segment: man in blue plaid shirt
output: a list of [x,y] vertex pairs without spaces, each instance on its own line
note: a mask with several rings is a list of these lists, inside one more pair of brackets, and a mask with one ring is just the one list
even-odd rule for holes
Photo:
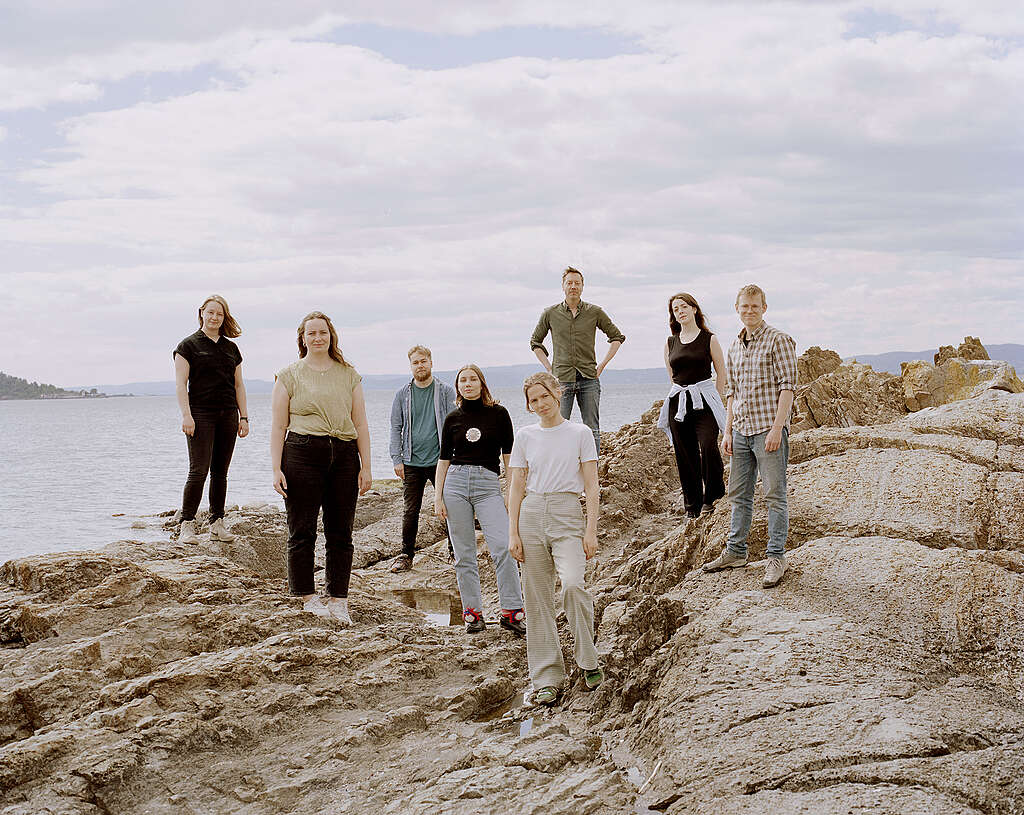
[[764,291],[751,283],[740,289],[735,306],[744,327],[728,351],[727,411],[723,442],[725,453],[732,456],[729,481],[729,497],[732,504],[731,526],[726,546],[720,556],[703,567],[708,572],[745,566],[747,562],[747,540],[752,518],[754,489],[760,471],[768,516],[767,564],[763,584],[767,588],[777,585],[786,570],[785,545],[788,534],[788,518],[786,470],[789,456],[788,433],[797,380],[797,358],[793,338],[765,323],[763,316],[767,308]]

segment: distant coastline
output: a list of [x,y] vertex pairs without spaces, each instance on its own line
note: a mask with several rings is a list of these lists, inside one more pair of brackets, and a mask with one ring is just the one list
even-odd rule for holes
[[0,372],[0,400],[39,400],[108,398],[109,394],[100,391],[96,388],[73,390],[66,389],[50,384],[36,382],[13,376]]

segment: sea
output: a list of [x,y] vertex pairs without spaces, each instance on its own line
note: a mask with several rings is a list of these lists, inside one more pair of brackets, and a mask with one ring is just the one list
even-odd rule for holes
[[[94,549],[118,540],[158,540],[167,536],[158,513],[179,508],[188,465],[186,441],[180,429],[180,416],[174,396],[49,400],[0,401],[0,434],[3,463],[0,474],[0,563],[22,556],[51,552]],[[250,435],[237,441],[229,472],[227,504],[269,503],[283,507],[283,499],[273,490],[269,457],[270,394],[249,395]],[[612,431],[636,420],[667,392],[668,385],[602,385],[601,430]],[[395,478],[388,452],[390,413],[394,390],[365,390],[371,438],[373,478]],[[509,411],[516,428],[537,421],[526,409],[520,388],[496,389],[493,394]],[[579,421],[578,407],[574,407],[573,421]]]

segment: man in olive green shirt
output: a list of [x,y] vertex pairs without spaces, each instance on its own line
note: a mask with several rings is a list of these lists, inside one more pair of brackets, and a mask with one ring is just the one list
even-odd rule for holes
[[[600,307],[581,300],[584,275],[574,267],[567,267],[562,276],[562,284],[565,300],[544,310],[531,337],[531,347],[538,359],[562,384],[561,415],[567,419],[571,416],[574,396],[579,405],[582,420],[593,432],[598,451],[600,447],[599,413],[600,387],[599,377],[625,340],[624,336]],[[609,348],[602,362],[597,364],[595,352],[595,335],[598,328],[608,337]],[[543,343],[549,331],[552,335],[553,361],[549,361],[547,351]]]

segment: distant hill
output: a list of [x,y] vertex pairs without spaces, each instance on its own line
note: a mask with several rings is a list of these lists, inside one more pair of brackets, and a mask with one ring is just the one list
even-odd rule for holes
[[104,398],[108,394],[100,392],[96,388],[75,390],[68,390],[49,384],[41,384],[0,372],[0,400],[53,399],[84,398]]
[[[483,367],[489,386],[496,388],[519,387],[526,376],[541,369],[538,363],[520,365]],[[655,384],[664,382],[668,379],[664,368],[638,369],[609,369],[602,375],[602,381],[611,384]],[[123,393],[138,396],[166,396],[175,394],[175,382],[169,381],[138,382],[98,385],[96,389],[110,393]],[[367,374],[363,376],[364,389],[384,390],[397,389],[410,380],[411,373],[397,374]],[[271,392],[274,382],[262,379],[245,379],[247,392],[253,394],[265,394]],[[455,370],[434,371],[435,376],[446,383],[454,384]]]
[[[625,369],[609,367],[602,376],[602,382],[609,384],[654,384],[667,383],[667,374],[663,367],[639,369]],[[915,360],[932,361],[937,348],[912,353],[899,351],[873,355],[861,355],[847,358],[870,364],[873,368],[899,374],[901,362]],[[493,388],[519,387],[526,376],[541,369],[539,363],[529,364],[483,367],[489,385]],[[166,396],[175,394],[175,382],[169,381],[135,382],[94,386],[99,392],[145,396]],[[992,359],[1007,361],[1017,369],[1019,375],[1024,375],[1024,345],[1016,344],[985,345]],[[410,373],[395,374],[364,374],[363,379],[364,389],[395,390],[410,380]],[[266,394],[271,392],[274,382],[262,379],[245,379],[247,392],[254,394]],[[450,384],[454,384],[455,370],[441,370],[433,372],[437,378]],[[83,390],[76,387],[74,391]]]
[[[870,365],[876,370],[885,371],[896,374],[900,374],[900,363],[916,360],[923,360],[931,363],[938,349],[929,349],[924,351],[910,352],[897,351],[873,355],[858,355],[846,359],[855,359],[859,362]],[[1004,361],[1015,367],[1019,376],[1024,374],[1024,345],[1018,344],[984,344],[992,360]]]

